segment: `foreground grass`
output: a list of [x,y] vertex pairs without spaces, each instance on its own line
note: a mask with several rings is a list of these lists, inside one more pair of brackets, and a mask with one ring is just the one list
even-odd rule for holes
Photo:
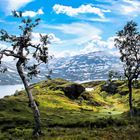
[[[59,88],[59,86],[62,87],[66,86],[71,83],[65,80],[59,79],[51,81],[45,81],[32,85],[31,89],[39,106],[41,113],[42,128],[44,132],[45,136],[38,138],[32,137],[32,131],[34,124],[31,110],[28,105],[28,101],[24,91],[20,91],[13,96],[9,96],[2,99],[0,99],[0,139],[3,140],[32,140],[36,139],[43,140],[63,139],[68,140],[90,139],[97,140],[113,140],[123,139],[138,140],[140,136],[140,119],[138,115],[135,117],[130,119],[127,115],[128,107],[128,94],[122,96],[122,92],[127,92],[126,85],[124,81],[116,81],[118,89],[116,94],[110,94],[106,92],[101,90],[101,86],[106,83],[104,81],[92,82],[84,84],[85,87],[92,87],[95,89],[92,91],[83,93],[77,100],[72,100],[65,96],[63,92]],[[139,109],[140,93],[140,88],[134,88],[133,93],[133,101],[135,106]]]
[[131,125],[131,126],[112,127],[100,128],[65,128],[61,127],[49,128],[45,128],[44,130],[45,136],[41,136],[40,138],[33,137],[31,134],[32,130],[30,129],[25,129],[17,128],[16,130],[14,129],[12,130],[8,133],[3,134],[4,138],[1,139],[7,139],[16,140],[14,139],[20,140],[24,140],[22,139],[29,140],[67,140],[105,140],[139,140],[139,133],[140,129],[136,126],[135,125]]

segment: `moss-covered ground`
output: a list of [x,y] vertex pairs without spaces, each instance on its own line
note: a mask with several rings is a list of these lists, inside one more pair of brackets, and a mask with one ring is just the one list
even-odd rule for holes
[[[131,118],[127,115],[129,110],[128,97],[128,92],[127,87],[125,81],[113,81],[117,86],[117,90],[115,94],[112,94],[102,90],[101,88],[107,81],[95,81],[83,84],[83,86],[90,88],[94,88],[95,89],[89,92],[85,92],[77,99],[73,100],[66,97],[64,93],[59,87],[64,87],[72,83],[62,79],[54,79],[56,80],[43,81],[39,83],[35,84],[30,87],[33,94],[40,110],[41,116],[42,128],[44,132],[44,136],[37,138],[32,136],[32,134],[34,123],[31,110],[29,106],[27,97],[25,91],[21,91],[17,92],[12,96],[7,96],[0,100],[0,140],[56,140],[119,140],[140,140],[140,113],[138,112],[135,116]],[[137,111],[140,106],[140,83],[139,83],[133,87],[133,103]]]

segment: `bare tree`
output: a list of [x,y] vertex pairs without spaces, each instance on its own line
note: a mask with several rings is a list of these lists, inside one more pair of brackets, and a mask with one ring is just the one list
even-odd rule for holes
[[[13,16],[21,20],[21,24],[19,27],[21,33],[19,36],[15,35],[11,35],[5,30],[0,30],[0,40],[5,42],[10,43],[11,47],[7,47],[6,49],[0,49],[0,62],[1,62],[3,57],[13,57],[17,59],[16,66],[18,73],[23,83],[28,96],[29,102],[30,105],[33,112],[33,114],[35,122],[35,127],[33,133],[34,135],[38,136],[42,134],[41,127],[40,113],[36,103],[31,92],[29,87],[28,78],[36,75],[39,73],[38,66],[42,63],[47,63],[48,61],[48,48],[47,46],[49,42],[48,35],[41,35],[40,33],[40,40],[39,44],[33,44],[32,40],[32,36],[33,28],[37,26],[39,23],[40,19],[34,19],[34,20],[28,17],[26,18],[22,16],[22,12],[19,12],[13,11]],[[30,59],[34,59],[32,61],[33,65],[30,65],[29,62]],[[29,72],[27,73],[29,74],[25,74],[25,71]]]
[[118,48],[121,55],[121,57],[120,58],[123,63],[124,67],[124,74],[127,79],[128,83],[129,95],[129,99],[130,113],[131,117],[133,113],[132,96],[132,84],[134,80],[138,79],[138,77],[140,73],[140,33],[138,32],[137,25],[134,21],[129,21],[131,22],[127,22],[127,23],[122,30],[117,33],[117,38],[115,40],[115,46]]

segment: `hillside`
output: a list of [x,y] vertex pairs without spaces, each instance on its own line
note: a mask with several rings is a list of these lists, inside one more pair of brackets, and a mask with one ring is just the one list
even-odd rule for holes
[[[59,77],[70,80],[71,81],[82,81],[102,79],[108,79],[108,74],[109,70],[114,69],[116,69],[116,71],[122,71],[121,66],[120,59],[117,57],[113,55],[106,52],[100,51],[96,52],[92,52],[90,53],[77,55],[69,57],[57,58],[53,58],[49,63],[49,69],[52,69],[52,78],[56,78]],[[8,69],[8,71],[7,71],[3,74],[0,75],[0,85],[7,84],[17,84],[21,83],[21,82],[16,70],[15,63],[14,61],[10,62],[3,62],[3,67],[9,68]],[[47,68],[45,65],[41,65],[40,67],[41,73],[37,76],[39,77],[35,78],[33,82],[36,82],[46,78],[44,75],[45,72],[47,75]]]
[[[63,89],[68,86],[74,84],[66,80],[60,79],[54,79],[56,80],[43,81],[39,83],[35,84],[30,87],[35,97],[37,103],[41,112],[42,126],[45,135],[38,139],[40,140],[47,140],[45,139],[54,140],[52,139],[73,140],[87,139],[92,140],[115,140],[122,139],[135,140],[139,139],[140,135],[139,133],[140,129],[140,119],[139,117],[140,113],[138,108],[140,108],[140,82],[136,85],[134,85],[133,96],[133,101],[136,108],[136,116],[131,119],[128,115],[128,92],[124,81],[114,81],[111,83],[115,86],[112,93],[112,87],[109,91],[104,85],[107,83],[104,81],[95,81],[82,84],[86,88],[93,88],[93,90],[83,92],[79,97],[75,99],[71,99],[66,96]],[[3,140],[23,140],[36,139],[31,136],[32,132],[33,125],[33,121],[31,109],[29,107],[27,98],[24,91],[20,91],[11,96],[7,96],[0,100],[0,139]]]

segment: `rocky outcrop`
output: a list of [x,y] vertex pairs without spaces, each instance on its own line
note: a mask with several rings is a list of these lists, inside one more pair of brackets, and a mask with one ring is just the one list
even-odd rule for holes
[[74,83],[73,84],[67,85],[67,86],[63,88],[63,90],[66,96],[70,98],[71,99],[77,99],[82,93],[83,91],[84,93],[85,89],[82,85]]
[[107,83],[101,86],[101,91],[106,91],[107,93],[114,94],[118,92],[117,89],[118,86],[114,83],[110,82]]

